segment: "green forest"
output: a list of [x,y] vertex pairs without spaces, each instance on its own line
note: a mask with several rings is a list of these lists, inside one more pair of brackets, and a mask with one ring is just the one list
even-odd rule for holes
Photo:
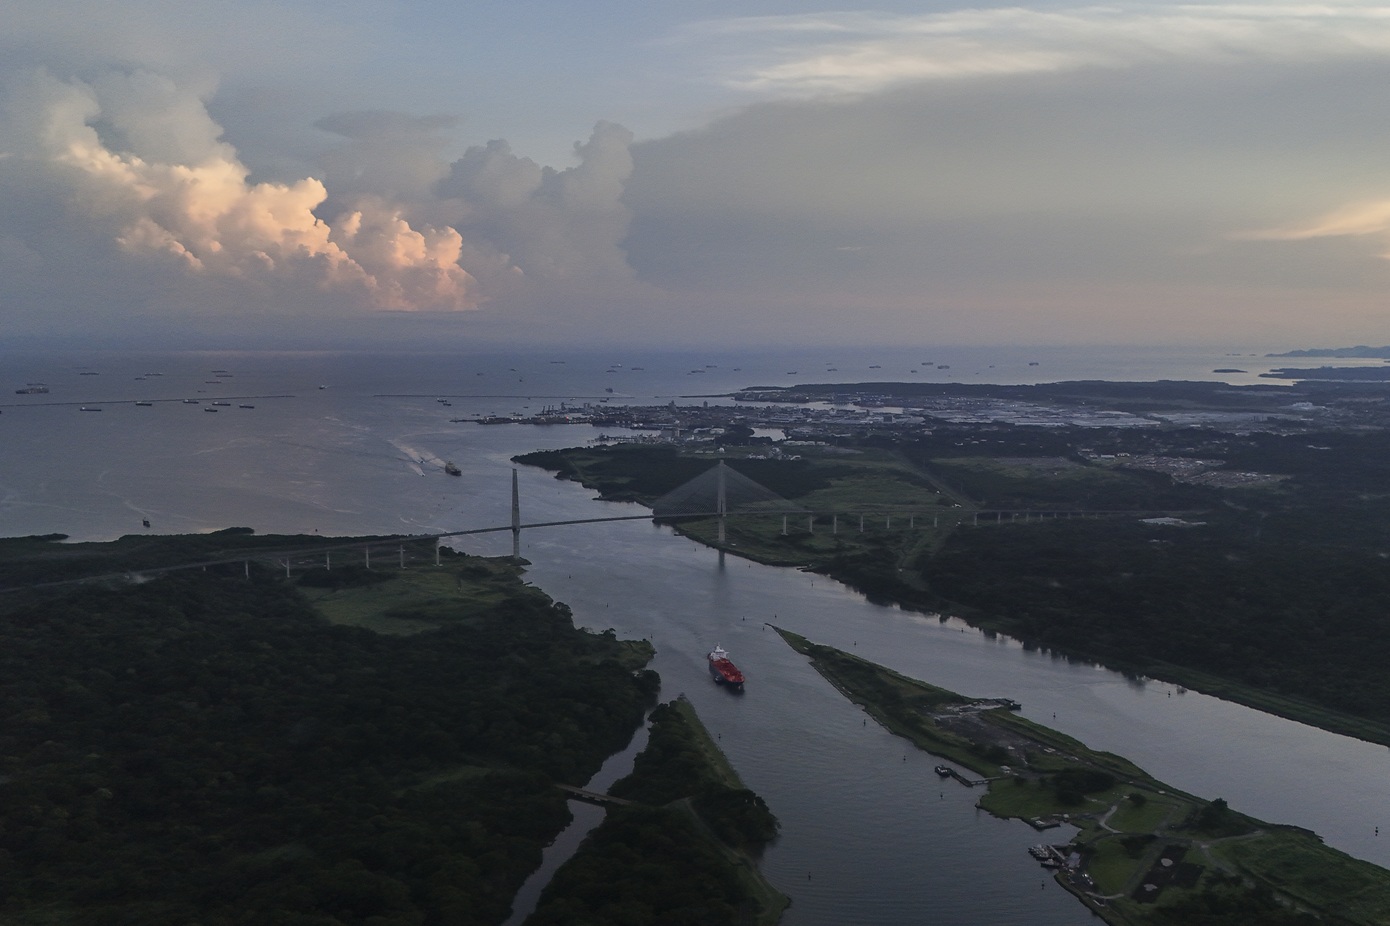
[[738,924],[769,926],[775,923],[788,901],[763,881],[752,864],[778,832],[778,822],[761,798],[744,787],[727,765],[687,701],[677,700],[652,711],[649,743],[635,760],[633,773],[614,784],[609,793],[634,802],[633,806],[613,808],[572,859],[561,868],[547,888],[527,926],[572,926],[589,923],[611,926]]
[[[515,592],[455,619],[436,606],[425,632],[386,634],[330,623],[279,572],[241,566],[180,571],[139,583],[93,582],[0,595],[0,796],[0,920],[14,924],[265,926],[458,926],[501,923],[517,888],[570,815],[558,783],[581,784],[630,739],[657,694],[659,680],[643,667],[651,649],[576,629],[567,608],[521,586],[515,568],[479,568],[488,562],[454,554],[443,562],[462,598],[476,602],[479,582]],[[126,553],[84,544],[90,554],[38,538],[7,543],[21,561],[5,574],[100,574]],[[163,540],[184,562],[234,538]],[[339,596],[381,587],[382,575],[343,569]],[[303,575],[323,595],[323,570]],[[281,547],[305,538],[278,538]]]

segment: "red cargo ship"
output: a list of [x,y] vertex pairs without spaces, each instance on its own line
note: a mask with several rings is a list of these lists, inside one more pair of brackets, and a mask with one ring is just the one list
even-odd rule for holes
[[742,673],[728,658],[728,653],[717,644],[715,649],[708,654],[708,658],[710,673],[716,683],[727,685],[737,690],[743,689],[745,679]]

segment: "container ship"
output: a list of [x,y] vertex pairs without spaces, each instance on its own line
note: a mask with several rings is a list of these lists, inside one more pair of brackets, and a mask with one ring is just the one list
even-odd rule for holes
[[715,649],[708,654],[709,667],[711,676],[717,684],[723,684],[739,691],[743,690],[745,678],[740,671],[728,658],[728,653],[717,644]]

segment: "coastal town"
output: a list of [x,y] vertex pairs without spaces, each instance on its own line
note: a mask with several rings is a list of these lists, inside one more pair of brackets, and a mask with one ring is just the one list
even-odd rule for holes
[[747,389],[729,395],[685,397],[662,405],[552,404],[538,412],[450,419],[484,424],[583,425],[644,432],[640,435],[606,439],[690,444],[723,438],[729,430],[753,429],[749,437],[775,435],[777,439],[822,441],[919,436],[936,428],[958,426],[1104,430],[1163,430],[1198,429],[1239,435],[1257,432],[1285,434],[1332,430],[1354,430],[1390,426],[1390,389],[1382,384],[1305,383],[1295,387],[1233,387],[1218,383],[1177,383],[1116,384],[1091,382],[1001,387],[871,383]]

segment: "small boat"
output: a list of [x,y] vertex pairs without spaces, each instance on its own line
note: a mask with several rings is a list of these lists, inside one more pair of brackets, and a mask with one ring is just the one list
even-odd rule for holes
[[183,404],[199,404],[199,400],[187,398],[183,400]]
[[933,769],[941,778],[949,777],[953,774],[953,770],[949,767],[944,765],[938,765]]
[[256,405],[250,404],[241,404],[238,408],[247,409],[254,409]]
[[215,406],[230,407],[230,402],[224,401],[214,401],[210,403]]
[[81,411],[88,412],[100,412],[104,409],[100,407],[88,406],[81,406]]
[[205,412],[212,413],[216,413],[220,410],[218,408],[210,407],[206,407],[202,410]]
[[140,407],[152,407],[153,403],[149,401],[137,401],[133,404]]
[[461,476],[461,470],[451,461],[447,461],[444,468],[446,473],[452,476]]
[[743,690],[745,679],[742,673],[728,658],[728,654],[721,646],[717,645],[708,655],[708,660],[711,677],[718,684],[724,684],[735,690]]

